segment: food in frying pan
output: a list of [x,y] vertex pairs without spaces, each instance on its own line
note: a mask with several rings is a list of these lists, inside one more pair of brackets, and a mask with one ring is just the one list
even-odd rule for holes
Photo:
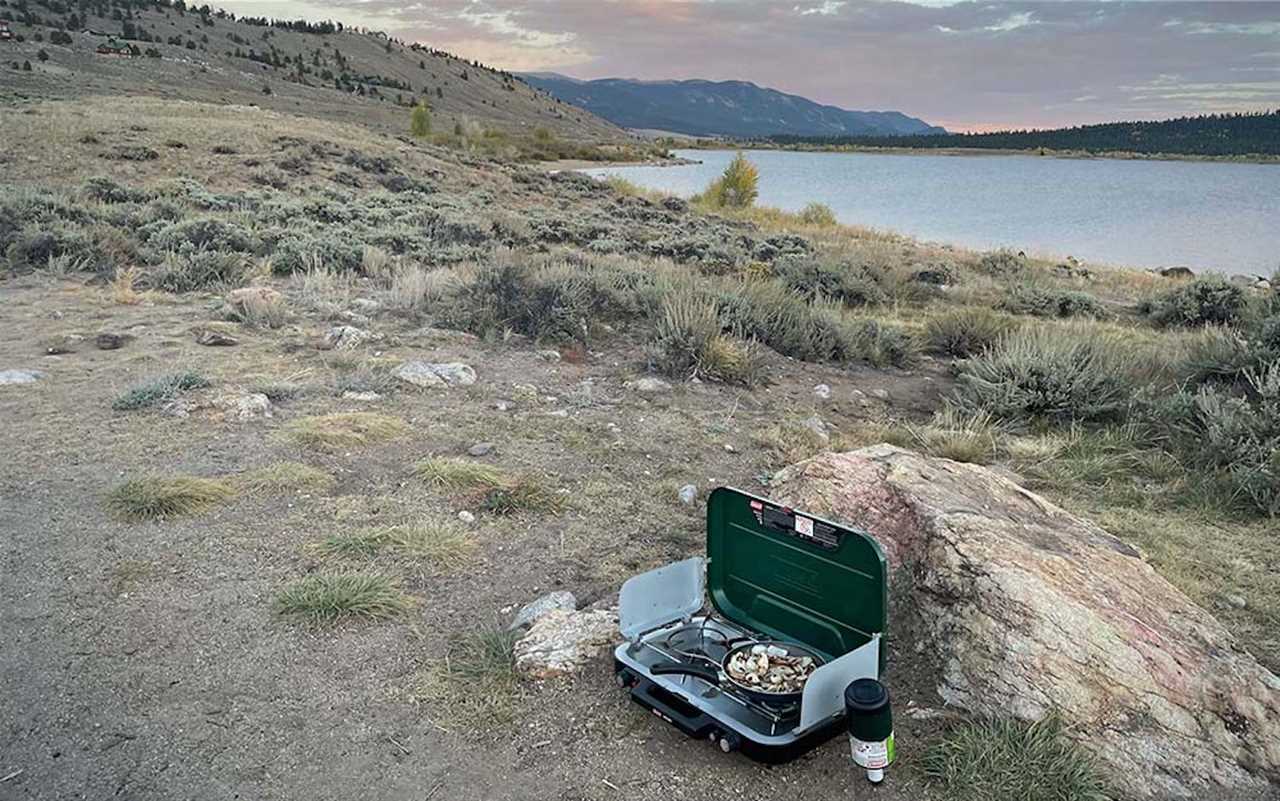
[[773,693],[792,693],[801,691],[807,679],[817,668],[814,658],[806,655],[793,655],[784,647],[776,645],[756,645],[732,655],[725,669],[731,678],[756,690]]

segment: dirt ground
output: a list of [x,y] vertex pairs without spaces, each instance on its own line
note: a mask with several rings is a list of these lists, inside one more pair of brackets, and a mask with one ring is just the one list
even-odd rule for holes
[[[364,356],[467,362],[480,376],[472,388],[394,392],[375,402],[346,401],[327,388],[342,366],[313,342],[330,324],[305,318],[280,331],[236,330],[239,347],[200,347],[190,329],[211,319],[212,296],[162,297],[137,306],[117,305],[102,286],[35,275],[0,282],[0,369],[37,369],[45,375],[35,384],[0,387],[0,632],[0,799],[336,798],[424,799],[929,798],[913,763],[928,728],[901,718],[897,730],[903,762],[882,787],[872,788],[854,771],[841,738],[788,765],[768,769],[689,740],[631,703],[614,686],[606,653],[574,681],[522,686],[509,721],[478,723],[419,693],[423,677],[458,632],[509,618],[511,608],[554,588],[571,589],[582,601],[607,600],[627,575],[701,551],[701,508],[678,503],[677,487],[731,485],[766,494],[759,480],[786,461],[761,434],[817,413],[835,430],[884,413],[924,416],[948,381],[937,365],[906,372],[806,364],[771,355],[772,385],[752,392],[714,384],[684,385],[650,398],[624,386],[642,367],[637,347],[621,340],[577,363],[544,361],[531,343],[487,343],[380,317]],[[485,461],[539,475],[568,494],[567,512],[500,517],[481,514],[473,530],[481,560],[455,573],[402,562],[372,566],[395,574],[418,604],[404,620],[308,629],[275,614],[273,596],[287,583],[324,566],[311,545],[327,535],[364,523],[453,518],[463,503],[425,488],[409,474],[414,461],[427,455],[459,455],[481,440],[497,444]],[[108,514],[103,497],[124,480],[155,474],[228,475],[282,460],[304,461],[336,476],[334,490],[238,496],[201,515],[144,523],[125,523]],[[291,419],[338,411],[373,411],[407,420],[413,433],[399,440],[327,452],[304,448],[277,437]],[[198,407],[184,418],[154,410],[112,411],[111,400],[141,379],[180,368],[198,370],[215,384],[190,394]],[[308,390],[276,406],[271,419],[232,420],[203,404],[266,377],[292,379]],[[907,655],[915,651],[900,630],[887,679],[900,711],[910,701],[932,706]],[[61,333],[87,337],[71,354],[43,355],[42,343]],[[103,330],[134,336],[121,350],[97,350],[92,337]],[[819,382],[831,386],[830,400],[815,397]]]

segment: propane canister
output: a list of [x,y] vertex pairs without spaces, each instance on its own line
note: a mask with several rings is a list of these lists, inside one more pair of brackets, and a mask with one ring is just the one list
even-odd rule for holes
[[895,749],[889,693],[883,684],[874,679],[865,678],[854,681],[847,686],[844,693],[847,724],[853,761],[866,770],[868,779],[875,784],[884,779],[884,771],[895,759]]

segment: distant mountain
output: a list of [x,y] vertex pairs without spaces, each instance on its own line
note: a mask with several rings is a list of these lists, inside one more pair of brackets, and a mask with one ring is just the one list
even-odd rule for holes
[[945,133],[944,129],[895,111],[850,111],[741,81],[641,81],[625,79],[580,80],[553,73],[526,73],[523,80],[558,99],[583,108],[625,128],[659,130],[697,136],[761,137],[782,134],[802,136],[829,137],[861,135],[886,136]]

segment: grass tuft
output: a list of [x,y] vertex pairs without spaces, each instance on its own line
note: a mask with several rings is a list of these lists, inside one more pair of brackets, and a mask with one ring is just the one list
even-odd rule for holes
[[283,436],[301,445],[323,449],[359,446],[393,439],[404,436],[411,430],[409,425],[399,418],[369,412],[354,412],[304,417],[291,421],[284,427]]
[[1028,724],[1013,720],[995,719],[966,723],[957,727],[926,753],[923,764],[926,776],[942,785],[945,797],[952,801],[1106,801],[1111,797],[1091,758],[1066,737],[1061,720],[1054,715],[1039,722]]
[[320,553],[331,556],[368,558],[387,553],[424,561],[441,570],[456,570],[472,563],[477,555],[477,544],[469,534],[459,526],[451,523],[428,524],[381,527],[337,534],[327,537],[316,547]]
[[414,472],[417,477],[430,485],[447,489],[462,490],[482,488],[487,489],[499,487],[510,482],[510,477],[500,469],[480,463],[457,458],[437,457],[423,460],[415,465]]
[[292,461],[282,461],[251,470],[236,476],[232,479],[237,486],[248,492],[257,492],[322,491],[332,489],[336,484],[336,479],[329,473],[306,464]]
[[123,519],[134,522],[167,518],[201,512],[219,502],[233,497],[237,491],[223,480],[180,476],[176,477],[151,477],[129,481],[119,486],[108,495],[107,506],[115,514]]
[[445,657],[428,669],[416,693],[418,700],[437,703],[448,719],[460,723],[479,726],[508,723],[514,718],[515,706],[519,690],[519,678],[516,672],[513,649],[519,635],[498,624],[490,623],[466,631],[452,638],[448,645]]
[[308,576],[292,583],[277,594],[276,603],[280,614],[314,625],[331,624],[349,618],[386,619],[400,616],[411,608],[413,602],[390,579],[379,575],[352,573],[326,573]]
[[211,386],[209,380],[195,371],[184,371],[153,379],[134,387],[117,397],[112,404],[113,409],[119,411],[131,411],[151,407],[173,399],[179,392]]

